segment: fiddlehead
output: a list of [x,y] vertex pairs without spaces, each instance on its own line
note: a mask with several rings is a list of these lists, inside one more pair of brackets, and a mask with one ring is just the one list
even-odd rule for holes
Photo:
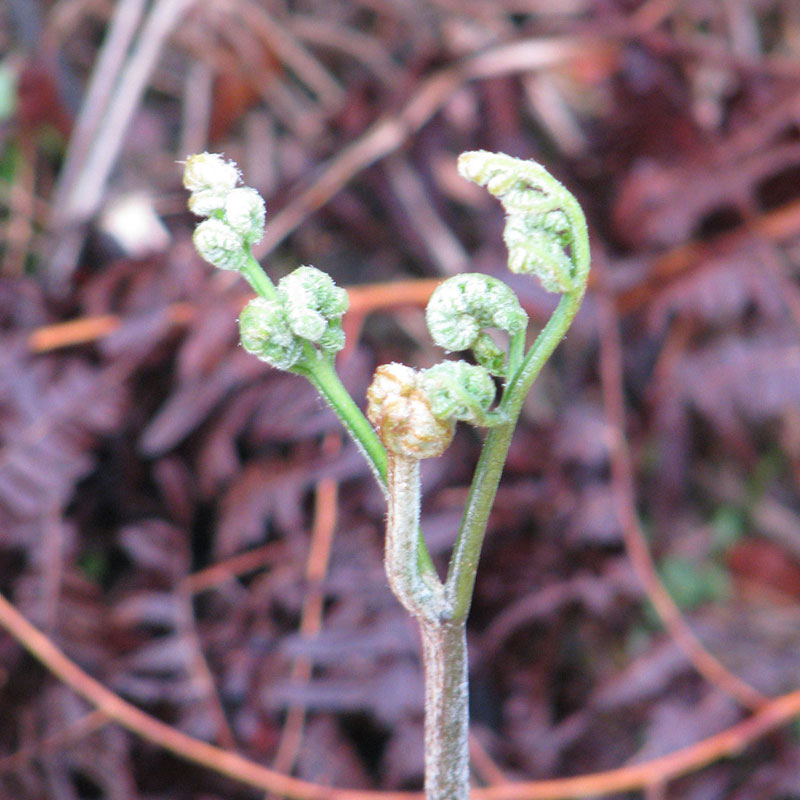
[[326,355],[333,355],[344,346],[345,338],[341,325],[341,319],[348,306],[348,297],[346,291],[336,286],[331,277],[311,266],[303,266],[292,272],[278,283],[276,299],[257,297],[250,301],[241,312],[239,320],[240,340],[245,349],[278,369],[301,371],[311,365],[306,362],[315,351],[307,346],[317,347]]
[[183,179],[183,185],[193,195],[202,191],[212,191],[224,195],[235,187],[241,179],[241,173],[234,162],[225,160],[220,154],[205,152],[189,156],[184,164]]
[[342,349],[345,343],[345,336],[341,326],[341,320],[349,305],[347,292],[336,285],[329,275],[311,266],[301,266],[279,281],[277,290],[284,307],[289,324],[296,335],[316,344],[326,353],[332,354]]
[[367,392],[367,414],[387,452],[387,494],[388,508],[385,550],[385,567],[391,588],[404,607],[417,618],[433,622],[446,612],[442,584],[432,570],[423,573],[418,557],[419,535],[420,475],[419,462],[423,459],[441,455],[453,439],[455,420],[440,420],[434,414],[419,372],[404,365],[394,363],[378,366]]
[[274,367],[286,371],[292,370],[304,356],[303,340],[291,328],[284,308],[280,301],[257,297],[247,303],[239,315],[240,341],[245,350]]
[[438,419],[450,419],[483,426],[496,424],[496,420],[489,410],[495,398],[496,388],[490,373],[484,367],[469,364],[463,360],[442,362],[422,372],[422,385],[429,399],[432,412]]
[[[238,271],[249,283],[258,296],[243,309],[239,318],[240,339],[245,349],[275,367],[304,375],[332,408],[365,456],[381,488],[385,489],[387,470],[386,452],[369,423],[341,382],[334,368],[334,354],[345,345],[341,319],[348,305],[347,294],[327,276],[312,267],[302,267],[284,278],[277,287],[252,255],[251,246],[262,238],[266,214],[264,201],[255,189],[238,185],[242,179],[238,167],[218,154],[202,153],[189,156],[184,164],[183,183],[190,193],[189,206],[193,213],[206,218],[196,228],[193,239],[196,249],[205,260],[219,268]],[[423,560],[431,561],[422,543]]]
[[230,227],[240,235],[247,244],[253,244],[260,241],[263,237],[266,213],[264,202],[257,190],[251,187],[244,186],[235,188],[229,192],[226,198],[223,213],[223,218]]
[[434,414],[430,398],[425,390],[421,374],[415,370],[402,364],[392,363],[378,367],[367,392],[367,417],[376,429],[379,437],[389,453],[417,460],[434,457],[442,454],[452,441],[455,423],[454,419],[441,419]]
[[[239,270],[259,296],[243,310],[240,319],[241,340],[245,348],[276,367],[305,375],[330,404],[367,458],[388,497],[386,566],[390,584],[405,607],[421,621],[426,669],[426,792],[434,800],[469,797],[467,671],[465,624],[486,523],[516,422],[529,387],[569,326],[580,305],[588,276],[589,252],[585,220],[575,198],[539,165],[498,154],[471,152],[458,159],[462,176],[482,185],[501,200],[507,215],[504,234],[511,271],[538,275],[547,290],[564,294],[553,314],[526,354],[527,316],[510,288],[499,280],[484,275],[462,275],[445,282],[432,296],[426,316],[433,339],[446,350],[471,350],[480,366],[452,360],[420,372],[394,363],[379,368],[368,392],[368,417],[378,430],[377,436],[336,375],[333,356],[345,344],[340,320],[347,308],[347,295],[327,276],[312,267],[301,267],[274,285],[251,254],[251,245],[262,237],[265,217],[264,203],[253,189],[238,186],[240,175],[236,165],[208,152],[188,159],[184,177],[193,212],[206,218],[195,232],[195,244],[203,257],[219,268]],[[419,529],[419,460],[441,454],[451,441],[457,419],[489,428],[470,490],[445,584],[438,578]],[[507,353],[486,332],[492,327],[509,334]],[[492,375],[505,377],[502,397],[494,411],[495,382]]]
[[233,162],[225,161],[219,154],[201,153],[189,157],[184,165],[183,184],[190,192],[188,206],[194,214],[207,218],[196,227],[193,237],[193,242],[199,254],[207,261],[218,268],[232,270],[244,270],[249,259],[249,246],[262,238],[266,214],[264,201],[255,189],[248,187],[236,187],[242,176]]
[[462,153],[458,160],[458,169],[462,176],[482,186],[501,201],[507,216],[503,237],[509,252],[508,266],[512,272],[537,275],[548,292],[569,293],[585,286],[589,266],[589,252],[585,218],[575,198],[537,162],[514,158],[505,154],[482,151]]
[[485,329],[494,328],[507,332],[511,338],[525,331],[528,318],[511,288],[498,279],[479,273],[466,273],[449,279],[440,284],[430,298],[426,312],[426,322],[433,341],[448,351],[460,351],[471,349],[479,363],[495,376],[506,374],[505,353],[491,338]]
[[243,242],[241,237],[230,225],[215,216],[202,221],[196,227],[192,238],[194,246],[199,255],[206,261],[219,269],[240,271],[247,265],[248,253],[243,248]]

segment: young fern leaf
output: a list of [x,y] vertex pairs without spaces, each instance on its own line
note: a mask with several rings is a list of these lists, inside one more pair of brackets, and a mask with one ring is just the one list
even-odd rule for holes
[[505,353],[484,330],[491,327],[502,330],[513,336],[525,330],[528,318],[512,289],[497,278],[478,273],[467,273],[452,277],[439,285],[430,298],[426,312],[426,322],[433,341],[439,346],[449,351],[462,351],[471,349],[479,363],[494,375],[502,376],[506,374]]
[[301,266],[280,280],[277,288],[278,294],[283,303],[291,328],[297,335],[318,345],[325,353],[332,354],[344,348],[345,338],[341,325],[341,320],[349,305],[349,299],[346,291],[336,285],[329,275],[311,266]]
[[263,236],[266,213],[264,201],[255,189],[248,187],[236,187],[242,176],[233,162],[226,162],[219,154],[202,153],[190,156],[185,163],[183,178],[184,185],[190,192],[188,206],[194,214],[207,218],[196,227],[193,237],[193,242],[198,253],[207,261],[218,268],[232,270],[243,270],[247,265],[250,245],[260,240]]
[[224,221],[215,217],[211,217],[199,223],[195,229],[192,237],[194,246],[199,255],[207,262],[220,269],[237,271],[243,269],[247,261],[247,254],[243,249],[242,237]]
[[291,329],[284,307],[279,301],[260,297],[256,297],[247,303],[241,312],[239,318],[240,341],[245,350],[277,369],[291,371],[304,356],[303,340]]
[[263,237],[266,214],[264,201],[256,190],[251,187],[244,186],[235,188],[226,195],[223,211],[223,220],[240,235],[247,244],[253,244],[259,242]]
[[345,345],[345,338],[340,321],[348,306],[348,297],[346,291],[336,286],[330,276],[311,266],[302,266],[279,281],[276,299],[257,297],[250,301],[241,312],[239,322],[241,343],[246,350],[276,368],[284,370],[302,369],[310,353],[307,344],[317,347],[326,355],[332,356]]
[[422,385],[429,398],[432,412],[438,419],[451,419],[481,426],[496,424],[489,409],[495,399],[496,387],[488,369],[459,360],[442,362],[422,372]]
[[501,201],[507,215],[503,238],[509,252],[508,266],[512,272],[537,275],[547,291],[558,293],[572,292],[584,282],[588,268],[588,248],[583,247],[585,236],[585,220],[575,198],[537,162],[514,158],[505,154],[482,151],[462,153],[458,160],[458,170],[463,177],[483,186]]
[[184,164],[183,179],[183,185],[192,195],[202,191],[211,191],[226,196],[239,182],[241,178],[241,172],[233,161],[225,161],[221,154],[203,152],[198,154],[190,155]]
[[[218,268],[238,271],[258,295],[241,312],[239,321],[240,339],[245,349],[276,368],[293,372],[306,377],[335,412],[366,458],[381,488],[385,492],[387,473],[387,456],[384,448],[368,421],[343,385],[334,368],[334,355],[345,346],[341,321],[349,301],[346,292],[335,286],[331,278],[312,267],[300,267],[275,285],[252,255],[252,245],[263,237],[266,210],[263,199],[252,187],[240,186],[241,174],[235,163],[213,153],[200,153],[188,157],[184,165],[183,181],[190,194],[188,204],[193,213],[205,218],[196,228],[193,239],[196,249],[205,260]],[[423,562],[431,563],[426,548],[420,543]]]

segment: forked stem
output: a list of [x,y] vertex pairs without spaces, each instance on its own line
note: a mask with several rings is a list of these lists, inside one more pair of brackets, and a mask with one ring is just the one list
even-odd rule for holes
[[443,587],[431,565],[429,569],[421,567],[417,554],[419,541],[420,475],[419,460],[388,451],[387,492],[387,524],[385,544],[385,569],[390,587],[401,603],[420,623],[424,620],[435,622],[447,614]]
[[508,422],[490,429],[484,442],[468,495],[457,540],[452,555],[445,587],[447,600],[452,608],[454,622],[465,620],[470,608],[478,563],[490,512],[503,470],[511,440],[525,398],[533,382],[569,328],[580,306],[584,291],[583,287],[563,296],[547,324],[526,355],[518,372],[514,375],[506,389],[501,406],[508,416]]
[[425,791],[427,800],[467,800],[469,795],[468,698],[468,674],[465,619],[455,624],[448,619],[452,616],[440,580],[420,573],[414,553],[419,529],[420,475],[419,460],[388,451],[388,512],[385,551],[385,567],[391,588],[406,610],[415,617],[420,627],[425,677]]

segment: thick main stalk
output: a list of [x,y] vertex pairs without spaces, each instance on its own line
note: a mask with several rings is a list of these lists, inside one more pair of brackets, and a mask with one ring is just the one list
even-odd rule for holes
[[466,800],[469,796],[469,760],[468,729],[469,721],[467,652],[465,626],[464,622],[455,624],[420,620],[425,672],[425,792],[427,800]]
[[419,460],[388,453],[388,512],[385,559],[386,572],[391,588],[402,604],[416,619],[420,626],[425,674],[425,789],[427,800],[467,800],[469,793],[468,699],[468,679],[465,622],[453,623],[448,620],[451,614],[444,597],[443,587],[436,577],[420,572],[415,554],[419,525]]

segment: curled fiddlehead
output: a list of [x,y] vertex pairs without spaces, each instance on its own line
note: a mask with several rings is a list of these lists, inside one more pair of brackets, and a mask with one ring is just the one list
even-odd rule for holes
[[459,360],[442,362],[422,372],[422,384],[429,399],[432,412],[438,418],[462,421],[477,425],[489,425],[493,423],[489,410],[495,399],[496,388],[489,371],[482,367]]
[[193,242],[198,252],[206,261],[221,269],[242,270],[248,261],[248,246],[259,241],[263,236],[266,213],[264,201],[254,188],[237,185],[242,176],[233,162],[224,160],[220,154],[202,153],[190,156],[185,163],[183,178],[184,185],[190,192],[188,206],[194,214],[207,218],[197,226],[193,238]]
[[589,252],[585,218],[575,198],[537,162],[514,158],[505,154],[471,150],[458,158],[458,169],[462,176],[482,186],[500,200],[506,212],[504,239],[509,252],[508,265],[512,272],[537,275],[547,291],[559,293],[572,292],[585,286],[589,265]]
[[241,312],[239,322],[241,343],[245,349],[276,368],[287,370],[299,368],[310,352],[306,345],[311,345],[328,355],[333,355],[344,346],[345,336],[341,326],[341,319],[348,306],[348,295],[325,273],[310,266],[302,266],[280,280],[275,299],[258,297],[250,301]]
[[242,237],[229,225],[224,221],[216,217],[211,217],[204,220],[197,225],[193,234],[193,243],[198,253],[203,259],[219,269],[232,270],[242,270],[246,264],[248,256],[243,247]]
[[303,340],[291,329],[284,307],[278,300],[256,297],[245,306],[239,316],[240,341],[245,350],[274,367],[283,370],[292,370],[304,356]]
[[344,348],[345,336],[341,326],[341,320],[349,305],[349,299],[346,291],[338,286],[328,274],[311,266],[301,266],[279,281],[277,291],[286,311],[287,318],[292,329],[297,335],[317,345],[326,353],[332,354]]
[[367,392],[367,417],[376,429],[381,440],[389,453],[408,459],[417,460],[438,456],[449,446],[454,434],[455,420],[451,418],[440,418],[434,413],[430,397],[425,389],[421,373],[403,364],[392,363],[378,366]]
[[513,291],[499,279],[479,273],[466,273],[450,278],[439,285],[430,298],[426,312],[426,320],[430,334],[436,344],[449,351],[460,351],[471,349],[479,363],[494,375],[505,375],[505,353],[491,338],[485,329],[496,328],[514,336],[525,330],[528,319]]

